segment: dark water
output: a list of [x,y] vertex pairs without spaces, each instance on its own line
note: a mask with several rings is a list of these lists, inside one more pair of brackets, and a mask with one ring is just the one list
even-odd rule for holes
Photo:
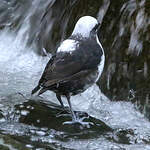
[[[139,1],[133,0],[97,0],[93,1],[79,0],[0,0],[0,149],[17,149],[21,150],[30,149],[77,149],[120,150],[150,150],[150,125],[149,121],[150,117],[150,90],[150,55],[149,51],[150,43],[150,36],[149,32],[150,26],[150,2],[143,0]],[[36,84],[49,58],[45,56],[42,49],[45,48],[47,52],[54,53],[60,42],[70,35],[77,20],[83,15],[90,15],[96,17],[101,23],[101,27],[98,36],[104,48],[106,57],[106,63],[102,77],[98,83],[100,89],[95,85],[82,94],[72,98],[73,107],[80,116],[79,123],[73,124],[64,124],[71,119],[68,112],[62,112],[61,108],[56,104],[57,102],[54,93],[47,93],[39,97],[31,97],[30,92]],[[17,93],[23,93],[24,97]]]

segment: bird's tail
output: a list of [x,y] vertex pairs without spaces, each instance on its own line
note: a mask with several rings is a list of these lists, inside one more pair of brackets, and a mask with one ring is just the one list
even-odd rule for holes
[[34,94],[41,88],[39,84],[38,86],[37,86],[32,90],[31,94],[33,95]]
[[[32,95],[36,93],[38,90],[39,92],[38,95],[40,95],[48,90],[48,88],[41,88],[41,86],[39,85],[37,86],[33,89],[31,93]],[[41,91],[39,91],[39,90],[40,90]]]

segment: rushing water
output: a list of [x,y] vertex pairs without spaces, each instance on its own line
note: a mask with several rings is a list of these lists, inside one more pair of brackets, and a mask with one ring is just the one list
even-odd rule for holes
[[[149,54],[148,50],[149,40],[149,34],[147,34],[150,22],[149,17],[149,3],[143,0],[139,1],[118,1],[103,1],[67,0],[60,1],[58,0],[24,0],[20,1],[16,0],[2,0],[0,4],[0,146],[4,146],[10,149],[24,149],[55,149],[108,150],[150,150],[149,93]],[[49,58],[48,56],[43,56],[43,47],[49,52],[54,52],[60,41],[69,36],[78,18],[84,15],[91,15],[97,17],[102,23],[99,36],[105,50],[106,58],[106,64],[102,79],[99,83],[101,89],[96,85],[90,88],[82,94],[72,97],[73,108],[82,116],[81,124],[65,124],[64,122],[68,121],[72,118],[67,112],[63,112],[59,106],[54,93],[48,92],[39,97],[30,95],[32,89],[36,85]],[[80,110],[87,113],[80,114]],[[65,98],[64,103],[67,104]],[[105,95],[110,97],[108,99]],[[104,91],[104,95],[101,91]]]

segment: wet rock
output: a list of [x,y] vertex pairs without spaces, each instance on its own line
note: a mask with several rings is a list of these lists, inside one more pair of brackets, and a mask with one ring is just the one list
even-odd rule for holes
[[150,142],[150,138],[149,136],[145,136],[141,135],[139,136],[136,132],[136,130],[132,129],[125,129],[121,128],[119,129],[115,129],[114,131],[107,135],[106,136],[107,139],[112,141],[116,143],[123,144],[133,145],[136,144],[149,144]]
[[76,122],[72,122],[71,115],[67,107],[65,112],[60,106],[53,103],[49,102],[49,104],[46,104],[42,102],[38,101],[29,100],[28,102],[24,102],[23,104],[17,105],[15,107],[16,116],[19,116],[19,122],[22,123],[29,125],[36,126],[34,127],[46,128],[46,131],[42,132],[36,132],[36,134],[44,135],[48,134],[49,130],[53,131],[57,134],[54,134],[55,137],[64,140],[64,136],[67,139],[72,137],[77,138],[90,138],[99,136],[113,130],[110,127],[103,122],[102,121],[90,116],[85,112],[77,111],[75,111],[76,116],[78,117],[78,121]]
[[[128,144],[132,144],[133,142],[133,138],[135,137],[134,132],[132,129],[125,129],[127,130],[123,129],[119,129],[115,131],[112,137],[112,140],[117,143]],[[134,142],[135,144],[135,141]]]
[[[106,58],[106,62],[102,78],[100,84],[102,91],[110,98],[114,100],[130,100],[134,103],[138,101],[138,107],[143,111],[146,105],[147,98],[150,94],[149,90],[150,86],[150,52],[146,50],[150,47],[150,43],[148,42],[150,38],[149,31],[150,22],[147,22],[147,18],[149,18],[149,14],[148,10],[149,2],[142,0],[137,2],[136,0],[130,1],[129,0],[125,1],[120,1],[110,1],[109,9],[104,17],[100,31],[100,38],[105,51]],[[149,114],[149,110],[146,110],[145,114]],[[150,102],[147,103],[150,104]]]
[[0,119],[2,119],[4,117],[1,110],[0,111]]
[[8,135],[4,135],[0,134],[0,144],[1,142],[0,146],[0,150],[13,150],[11,149],[17,150],[15,149],[20,150],[30,150],[28,147],[27,149],[23,143],[21,143],[15,139],[15,137]]

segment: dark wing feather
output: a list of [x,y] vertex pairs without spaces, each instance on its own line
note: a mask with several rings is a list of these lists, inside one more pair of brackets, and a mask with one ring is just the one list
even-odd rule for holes
[[38,90],[39,90],[41,86],[46,88],[52,86],[50,85],[56,84],[62,81],[66,81],[74,77],[77,77],[85,73],[82,72],[86,71],[84,72],[97,68],[98,64],[100,63],[100,59],[102,55],[102,50],[101,52],[99,45],[95,42],[97,41],[82,41],[78,48],[74,51],[70,53],[68,52],[69,53],[60,52],[55,54],[50,60],[46,66],[46,67],[39,82],[39,84],[33,91],[33,93]]
[[39,81],[38,85],[32,90],[32,94],[36,93],[37,91],[41,89],[42,91],[38,94],[44,93],[42,92],[46,90],[40,87],[48,87],[59,82],[76,73],[80,71],[82,66],[80,61],[77,59],[75,59],[75,56],[70,54],[71,53],[59,53],[56,55],[52,56],[52,57],[47,64],[43,73],[40,80]]
[[52,63],[48,63],[42,76],[40,80],[40,84],[41,84],[45,87],[47,87],[65,79],[80,71],[82,67],[83,61],[79,61],[78,59],[75,59],[75,55],[74,54],[64,53],[58,53],[53,60]]
[[39,81],[38,85],[32,90],[31,94],[33,94],[37,92],[39,89],[40,91],[41,85],[45,80],[44,78],[49,69],[49,68],[52,64],[54,60],[55,56],[54,54],[47,64],[42,75],[42,76]]

